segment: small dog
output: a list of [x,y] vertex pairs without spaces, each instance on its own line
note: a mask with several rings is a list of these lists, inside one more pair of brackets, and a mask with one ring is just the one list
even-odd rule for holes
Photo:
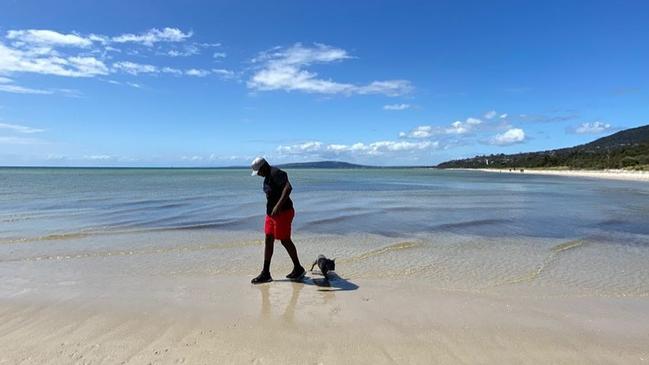
[[310,270],[312,272],[314,267],[317,265],[324,276],[327,277],[327,273],[330,271],[335,271],[335,258],[333,259],[327,259],[324,255],[320,254],[316,260],[314,261]]

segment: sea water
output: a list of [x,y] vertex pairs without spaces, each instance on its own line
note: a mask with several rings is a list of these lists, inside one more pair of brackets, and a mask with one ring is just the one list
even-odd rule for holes
[[[424,169],[287,169],[293,188],[292,197],[296,211],[292,236],[305,263],[322,253],[337,258],[337,271],[351,279],[391,279],[424,278],[435,287],[457,290],[514,290],[521,285],[558,288],[557,293],[646,296],[649,288],[649,183],[566,177]],[[24,287],[30,280],[60,282],[132,275],[243,275],[257,272],[262,256],[265,203],[261,177],[251,177],[247,169],[127,169],[81,168],[1,168],[0,173],[0,273],[5,280],[0,288],[6,294]],[[278,246],[275,256],[278,268],[290,267],[285,254]]]

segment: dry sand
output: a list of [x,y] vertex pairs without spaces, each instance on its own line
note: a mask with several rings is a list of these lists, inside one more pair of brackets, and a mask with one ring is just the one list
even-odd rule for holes
[[635,181],[644,181],[649,182],[649,171],[643,171],[615,170],[614,169],[604,170],[555,170],[533,169],[524,169],[523,173],[520,168],[511,170],[507,169],[497,169],[457,169],[460,170],[472,170],[499,173],[523,174],[544,175],[564,176],[575,177],[596,178],[620,180]]
[[364,280],[356,282],[340,281],[332,287],[278,281],[257,286],[249,285],[249,277],[196,276],[171,279],[144,277],[92,288],[54,288],[0,298],[0,364],[220,364],[241,363],[264,364],[430,364],[479,363],[626,364],[649,362],[649,300],[645,297],[571,297],[548,295],[522,288],[517,295],[499,295],[474,291],[444,291],[415,280]]

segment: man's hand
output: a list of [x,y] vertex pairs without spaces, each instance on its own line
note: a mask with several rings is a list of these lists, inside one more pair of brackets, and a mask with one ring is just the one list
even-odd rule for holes
[[274,207],[271,213],[271,216],[274,216],[279,213],[280,207],[282,207],[287,199],[289,195],[292,190],[292,185],[288,182],[287,182],[284,187],[280,198],[276,205]]

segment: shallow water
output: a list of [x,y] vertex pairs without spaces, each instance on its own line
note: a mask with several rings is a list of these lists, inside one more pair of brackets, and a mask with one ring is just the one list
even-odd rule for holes
[[[297,169],[288,171],[294,190],[292,195],[297,211],[293,232],[304,262],[320,253],[337,258],[339,272],[349,278],[422,278],[438,289],[512,292],[524,287],[552,288],[556,294],[587,295],[646,296],[649,292],[649,186],[645,183],[575,178],[424,169],[379,169],[323,170]],[[0,274],[6,279],[2,287],[6,295],[30,282],[52,284],[128,277],[132,275],[222,275],[255,273],[261,260],[262,228],[265,206],[260,178],[250,177],[247,170],[181,169],[78,169],[0,168]],[[284,252],[278,247],[274,266],[281,270],[290,267]]]

